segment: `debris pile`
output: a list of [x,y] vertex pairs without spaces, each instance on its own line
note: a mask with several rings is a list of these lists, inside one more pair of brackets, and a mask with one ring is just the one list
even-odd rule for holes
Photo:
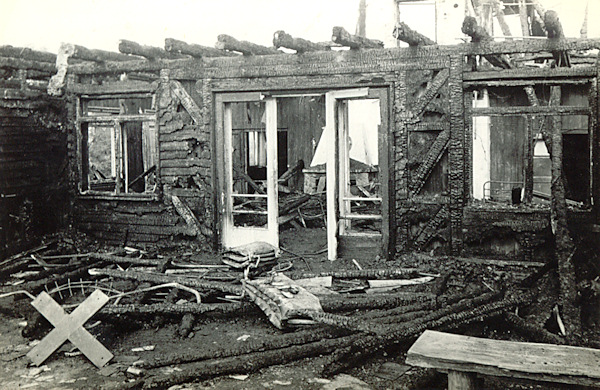
[[[139,329],[159,328],[178,323],[173,342],[193,337],[195,327],[211,318],[220,318],[225,324],[243,317],[253,317],[266,334],[259,337],[241,336],[244,341],[233,345],[219,343],[190,349],[162,348],[143,350],[147,357],[123,365],[111,341],[104,344],[116,357],[107,365],[119,379],[112,383],[118,388],[138,387],[159,388],[226,375],[255,372],[265,367],[325,356],[327,362],[319,371],[326,376],[348,371],[374,356],[402,354],[425,329],[450,330],[481,323],[500,316],[534,300],[535,291],[506,282],[506,273],[491,274],[492,280],[470,275],[457,282],[457,275],[451,271],[438,274],[432,264],[425,262],[413,268],[391,266],[384,269],[354,269],[358,262],[338,263],[334,271],[307,272],[295,269],[285,256],[265,244],[255,244],[226,253],[223,258],[161,254],[132,248],[116,250],[52,254],[58,248],[65,249],[60,240],[55,240],[3,261],[1,300],[13,298],[12,311],[27,313],[28,321],[23,334],[32,338],[43,338],[52,327],[18,297],[48,295],[67,311],[80,306],[87,296],[102,292],[108,303],[98,308],[93,318],[119,338]],[[506,321],[515,328],[546,340],[561,341],[560,337],[525,321],[517,315],[509,314]],[[320,267],[319,261],[311,260],[313,267]]]

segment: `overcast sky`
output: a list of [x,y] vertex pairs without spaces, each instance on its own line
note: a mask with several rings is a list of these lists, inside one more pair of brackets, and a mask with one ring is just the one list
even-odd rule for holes
[[[355,32],[359,0],[172,0],[168,1],[130,0],[0,0],[0,44],[32,48],[56,53],[61,42],[78,44],[88,48],[118,51],[118,39],[128,39],[142,44],[163,47],[165,38],[175,38],[191,43],[213,46],[219,34],[225,33],[241,40],[248,40],[258,44],[271,46],[273,33],[278,30],[284,30],[293,36],[316,41],[330,41],[332,26],[344,26],[351,34]],[[395,44],[391,34],[393,27],[393,0],[367,0],[368,7],[367,37],[383,40],[387,47]],[[567,37],[579,37],[586,0],[541,0],[546,9],[555,9],[559,14]],[[600,37],[600,26],[594,19],[600,12],[600,0],[590,0],[590,16],[589,37]],[[409,26],[419,25],[419,21],[409,22]]]

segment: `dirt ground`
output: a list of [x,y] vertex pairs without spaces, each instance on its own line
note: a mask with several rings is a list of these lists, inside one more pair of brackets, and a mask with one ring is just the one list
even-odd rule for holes
[[[99,321],[94,318],[86,323],[86,328],[114,354],[114,358],[102,369],[97,368],[67,342],[39,367],[32,366],[25,355],[43,335],[30,339],[21,335],[27,321],[35,311],[29,304],[29,298],[21,299],[10,297],[0,299],[0,358],[1,362],[0,381],[2,389],[86,389],[107,388],[118,389],[151,373],[131,369],[136,361],[153,359],[176,351],[181,352],[197,350],[211,346],[231,346],[282,333],[260,313],[232,317],[205,315],[198,316],[189,336],[182,338],[178,333],[180,319],[145,318],[137,324],[132,324],[126,319],[120,322]],[[405,349],[399,351],[386,351],[378,354],[360,366],[333,377],[323,377],[322,371],[330,356],[323,356],[266,368],[247,374],[243,372],[200,382],[174,386],[171,389],[321,389],[325,390],[346,389],[400,389],[407,388],[444,389],[448,385],[444,375],[409,367],[404,364],[405,353]],[[492,266],[458,261],[447,258],[416,254],[400,256],[396,260],[383,263],[374,259],[372,263],[361,261],[362,268],[414,267],[425,272],[451,274],[447,288],[451,291],[458,291],[474,283],[493,290],[508,282],[522,279],[533,271],[532,267]],[[309,229],[300,235],[293,229],[281,233],[282,255],[278,263],[283,267],[291,267],[291,271],[316,272],[357,269],[355,263],[349,260],[331,262],[326,259],[326,238],[322,229]],[[523,340],[496,321],[489,323],[483,322],[462,330],[461,333],[501,339]],[[163,251],[165,256],[173,256],[207,264],[220,264],[220,257],[196,249],[180,248]],[[564,386],[543,385],[487,378],[482,386],[493,389],[514,388],[523,389],[568,388]],[[547,299],[536,303],[529,313],[537,322],[544,322],[548,318],[554,298],[550,292]],[[87,245],[77,249],[82,251],[103,249],[89,242],[85,243],[77,241],[75,245]],[[177,372],[177,365],[152,370],[151,374]],[[593,328],[586,336],[600,342],[599,332]],[[552,277],[546,277],[545,288],[552,289]],[[427,286],[416,286],[412,291],[426,291]],[[141,351],[132,350],[142,347]]]

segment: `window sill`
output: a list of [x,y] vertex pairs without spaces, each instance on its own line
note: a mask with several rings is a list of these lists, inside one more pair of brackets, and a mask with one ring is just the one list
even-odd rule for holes
[[131,193],[133,194],[118,193],[120,194],[114,193],[95,191],[86,191],[78,194],[78,199],[93,200],[114,200],[137,201],[156,201],[160,200],[160,193]]

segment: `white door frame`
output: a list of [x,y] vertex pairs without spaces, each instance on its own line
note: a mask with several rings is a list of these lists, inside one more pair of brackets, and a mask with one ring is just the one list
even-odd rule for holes
[[[266,98],[259,93],[218,93],[216,97],[216,133],[217,177],[220,182],[219,188],[220,194],[218,201],[219,209],[221,216],[221,243],[224,248],[231,248],[237,246],[259,241],[267,242],[277,248],[279,247],[278,225],[277,220],[278,216],[277,163],[277,104],[276,99],[272,97]],[[234,202],[233,183],[232,136],[233,132],[232,113],[232,103],[249,102],[265,101],[267,153],[267,227],[243,227],[235,226],[233,216],[234,212],[233,207]],[[265,197],[265,195],[253,194],[246,196]]]
[[338,162],[338,154],[336,145],[338,141],[338,125],[343,114],[338,109],[338,100],[353,98],[366,97],[369,91],[367,87],[354,89],[331,91],[326,93],[326,116],[325,137],[326,145],[334,146],[329,154],[328,152],[326,166],[327,230],[328,259],[333,261],[337,259],[337,248],[338,242],[337,237],[338,231],[337,206],[338,182],[337,178]]

